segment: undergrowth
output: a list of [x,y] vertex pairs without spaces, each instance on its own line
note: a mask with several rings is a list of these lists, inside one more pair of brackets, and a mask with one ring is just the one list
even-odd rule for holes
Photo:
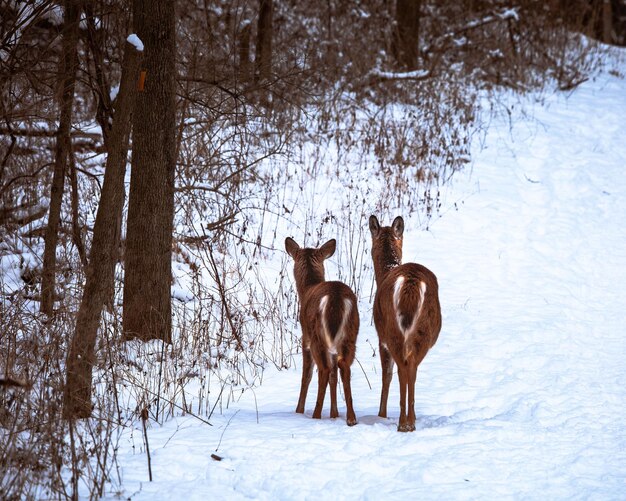
[[[502,82],[459,64],[446,65],[435,77],[419,81],[383,81],[365,84],[352,73],[335,85],[317,88],[296,105],[263,109],[237,99],[236,113],[219,115],[211,107],[186,108],[181,119],[176,186],[176,221],[172,285],[173,343],[120,341],[123,264],[117,264],[115,298],[103,314],[96,353],[93,417],[79,422],[64,422],[60,413],[65,362],[85,275],[69,230],[61,236],[56,314],[48,319],[38,313],[38,288],[43,224],[37,218],[22,225],[1,224],[0,366],[4,377],[0,393],[0,497],[4,499],[41,498],[97,498],[123,483],[116,460],[120,437],[130,429],[135,452],[148,455],[147,423],[162,423],[176,416],[190,416],[209,427],[213,414],[223,412],[244,391],[262,383],[266,368],[291,369],[299,364],[300,340],[297,296],[282,242],[292,235],[301,245],[316,246],[333,237],[339,244],[326,274],[350,285],[364,305],[371,302],[373,287],[367,220],[373,212],[386,220],[398,214],[417,218],[425,231],[441,209],[441,193],[454,174],[470,165],[472,143],[484,133],[489,110],[480,110],[480,103],[495,103]],[[515,83],[516,92],[536,88],[538,74],[554,88],[574,86],[594,72],[594,45],[571,36],[550,56],[559,62],[548,72],[538,67]],[[100,189],[104,156],[89,149],[75,153],[85,174],[80,177],[81,221],[88,249]],[[2,199],[36,208],[50,177],[42,177]],[[70,200],[64,200],[64,229],[72,226]],[[18,155],[14,168],[20,177],[29,157]],[[33,148],[33,138],[23,138],[17,147]]]

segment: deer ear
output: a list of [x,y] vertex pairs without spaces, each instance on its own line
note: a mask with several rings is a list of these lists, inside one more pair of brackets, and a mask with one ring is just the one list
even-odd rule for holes
[[375,215],[371,215],[369,219],[369,228],[372,235],[372,236],[376,236],[378,233],[380,229],[380,225],[378,220]]
[[336,241],[335,239],[331,239],[319,248],[319,250],[324,260],[330,257],[335,253],[336,247]]
[[288,237],[285,240],[285,248],[287,252],[291,257],[295,258],[295,255],[300,248],[298,244],[292,239],[292,238]]
[[392,228],[396,237],[398,238],[402,237],[404,230],[404,222],[402,217],[398,215],[394,220],[392,224]]

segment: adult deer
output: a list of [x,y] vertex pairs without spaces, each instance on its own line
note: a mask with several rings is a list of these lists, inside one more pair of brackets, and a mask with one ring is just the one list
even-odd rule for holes
[[417,368],[437,339],[441,328],[441,315],[436,276],[424,266],[413,263],[401,264],[404,223],[402,217],[396,217],[391,227],[381,227],[376,217],[372,215],[368,221],[372,237],[372,256],[377,287],[373,311],[374,321],[379,339],[379,347],[382,370],[382,386],[379,417],[387,417],[387,404],[389,388],[393,373],[394,361],[397,366],[400,386],[400,416],[398,426],[398,431],[406,432],[415,430],[414,394]]
[[333,255],[336,248],[336,242],[333,238],[319,248],[301,248],[292,238],[286,238],[285,243],[286,252],[294,259],[294,275],[300,303],[300,321],[302,332],[303,369],[300,393],[296,413],[303,413],[309,384],[311,380],[314,361],[318,369],[318,390],[316,403],[312,418],[320,419],[327,386],[330,381],[331,408],[330,417],[335,418],[339,416],[337,408],[337,367],[340,370],[347,408],[346,417],[347,424],[351,426],[357,423],[353,406],[350,381],[351,373],[350,368],[355,356],[359,319],[356,296],[346,284],[336,281],[325,281],[324,260]]

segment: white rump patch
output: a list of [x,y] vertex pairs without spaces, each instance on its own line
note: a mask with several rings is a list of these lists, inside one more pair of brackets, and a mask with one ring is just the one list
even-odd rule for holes
[[[396,282],[394,286],[394,290],[393,299],[394,309],[397,313],[398,310],[400,295],[401,290],[405,280],[404,276],[399,276],[396,280]],[[398,321],[399,326],[400,325],[400,321]]]
[[420,281],[419,287],[420,291],[420,297],[417,316],[418,318],[421,314],[425,298],[426,289],[426,285],[424,281]]
[[394,287],[393,300],[394,310],[396,314],[396,321],[399,329],[403,334],[406,338],[406,332],[403,331],[402,324],[402,316],[399,312],[399,308],[400,294],[405,280],[404,276],[399,276],[396,281]]
[[335,344],[331,338],[327,323],[326,314],[326,309],[328,302],[329,297],[326,295],[321,298],[319,307],[321,318],[321,322],[323,334],[327,349],[332,355],[337,353]]
[[337,345],[341,344],[347,322],[352,309],[352,302],[347,298],[343,299],[344,304],[342,321],[334,340],[331,337],[327,322],[326,310],[329,298],[328,295],[322,297],[319,308],[321,316],[321,323],[324,337],[328,351],[332,355],[337,355]]
[[400,296],[405,280],[405,276],[399,276],[394,286],[393,301],[394,309],[396,313],[396,321],[399,329],[406,339],[409,333],[413,332],[415,328],[422,311],[426,289],[426,285],[424,281],[419,281],[419,290],[420,294],[417,311],[413,318],[411,325],[405,330],[402,326],[402,316],[399,311],[399,306]]
[[319,309],[322,316],[324,315],[326,307],[328,300],[328,295],[321,297]]

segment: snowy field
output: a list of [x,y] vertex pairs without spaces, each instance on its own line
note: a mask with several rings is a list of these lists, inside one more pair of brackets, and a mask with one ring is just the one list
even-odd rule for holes
[[[330,420],[328,394],[322,420],[312,420],[316,374],[310,387],[305,416],[294,413],[300,382],[300,367],[281,371],[267,367],[260,387],[242,392],[211,416],[212,427],[191,417],[179,417],[148,429],[154,481],[150,482],[140,427],[123,432],[118,448],[122,493],[109,492],[108,498],[205,500],[412,499],[626,499],[626,223],[626,80],[606,74],[580,85],[572,94],[549,94],[540,104],[524,101],[525,115],[516,101],[509,121],[506,116],[492,120],[484,143],[473,147],[473,166],[444,188],[441,213],[425,231],[417,216],[405,217],[404,261],[424,263],[438,275],[444,324],[438,342],[418,371],[416,390],[417,431],[398,434],[398,382],[394,375],[389,402],[390,419],[377,418],[381,382],[376,333],[372,324],[370,293],[360,296],[361,327],[352,380],[358,426],[346,427],[344,400],[339,401],[340,419]],[[277,235],[278,259],[284,237],[292,236],[302,245],[302,234]],[[332,267],[327,269],[327,278],[335,278]],[[392,219],[379,216],[384,225]]]

